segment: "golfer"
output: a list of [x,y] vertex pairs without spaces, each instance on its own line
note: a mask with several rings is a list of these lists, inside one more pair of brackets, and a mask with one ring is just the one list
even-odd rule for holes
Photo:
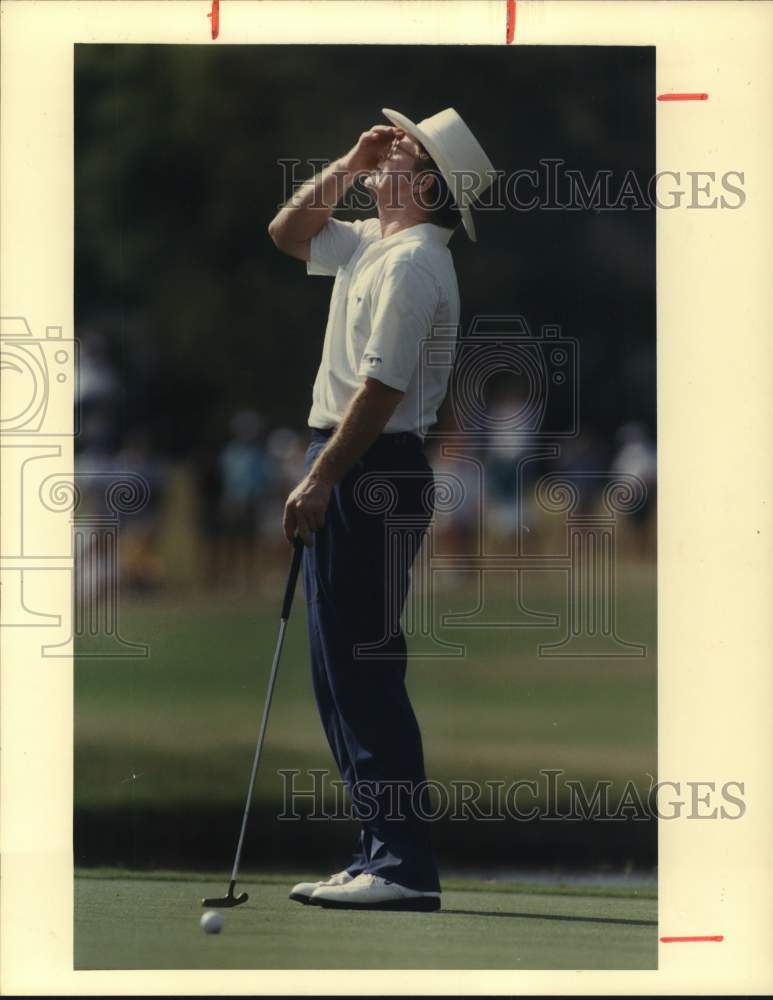
[[[352,149],[300,188],[270,223],[269,234],[279,250],[306,262],[308,274],[334,277],[324,343],[308,421],[311,432],[303,479],[286,500],[283,527],[289,541],[298,531],[306,545],[303,564],[313,685],[323,727],[361,827],[353,858],[345,869],[324,881],[295,885],[290,898],[326,907],[398,910],[437,910],[440,906],[440,884],[426,824],[430,813],[420,732],[405,686],[406,644],[399,620],[410,582],[410,568],[432,518],[434,479],[422,445],[446,393],[451,364],[424,364],[422,348],[436,325],[455,328],[459,321],[459,295],[449,241],[460,221],[472,240],[476,239],[470,208],[492,181],[494,167],[456,110],[448,108],[416,124],[398,112],[382,109],[391,125],[377,125],[362,134]],[[332,218],[332,210],[355,180],[362,176],[375,198],[379,217],[351,223]]]

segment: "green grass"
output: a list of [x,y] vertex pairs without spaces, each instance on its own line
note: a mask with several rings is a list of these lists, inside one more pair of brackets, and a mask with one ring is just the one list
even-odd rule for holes
[[156,873],[152,876],[92,871],[80,873],[75,886],[75,969],[230,969],[397,968],[536,969],[653,969],[657,967],[657,904],[648,890],[615,889],[612,895],[606,888],[494,883],[457,879],[444,884],[443,910],[433,914],[363,913],[324,910],[291,902],[286,895],[300,875],[248,877],[239,885],[251,894],[247,904],[226,912],[223,933],[208,937],[199,928],[202,895],[222,895],[228,880],[213,881],[185,873]]
[[[174,602],[165,597],[121,606],[121,633],[128,640],[150,643],[149,659],[78,658],[75,679],[76,805],[96,809],[131,805],[241,804],[252,754],[277,627],[281,580],[254,598],[194,597]],[[446,628],[442,638],[468,647],[463,659],[418,657],[409,662],[409,688],[423,731],[428,775],[436,780],[533,778],[539,768],[564,768],[567,778],[633,780],[646,790],[656,766],[655,570],[631,568],[619,573],[618,634],[626,640],[646,644],[651,653],[644,659],[550,660],[536,654],[537,645],[562,637],[553,629]],[[304,608],[300,588],[286,640],[256,797],[269,803],[281,796],[279,769],[333,766],[311,694]],[[526,604],[543,612],[562,610],[562,575],[546,574],[526,586]],[[438,612],[471,610],[475,605],[474,588],[462,588],[439,600]],[[487,605],[485,621],[508,620],[507,591],[499,590]],[[411,652],[426,651],[426,640],[410,640]]]

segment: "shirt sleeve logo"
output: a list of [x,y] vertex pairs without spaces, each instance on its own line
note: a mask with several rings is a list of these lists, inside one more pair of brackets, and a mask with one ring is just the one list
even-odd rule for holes
[[379,355],[365,351],[364,356],[364,361],[366,365],[372,368],[376,368],[382,364],[382,359]]

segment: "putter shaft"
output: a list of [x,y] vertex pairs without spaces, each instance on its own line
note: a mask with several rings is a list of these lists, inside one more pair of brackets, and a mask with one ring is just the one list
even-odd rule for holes
[[234,888],[236,883],[252,797],[266,730],[272,698],[288,620],[301,564],[304,546],[301,536],[296,532],[293,542],[294,550],[282,606],[278,636],[270,673],[266,698],[256,746],[238,841],[227,896],[218,898],[212,897],[202,899],[202,905],[223,908],[236,906],[247,901],[248,897],[246,892],[234,896]]

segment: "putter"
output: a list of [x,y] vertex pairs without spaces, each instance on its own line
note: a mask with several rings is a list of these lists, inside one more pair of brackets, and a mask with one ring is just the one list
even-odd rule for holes
[[271,702],[283,644],[285,631],[289,617],[303,554],[304,542],[296,531],[293,541],[294,549],[281,613],[278,637],[269,679],[267,693],[251,773],[241,827],[230,881],[226,897],[211,897],[202,899],[202,906],[214,908],[231,908],[246,902],[249,898],[246,892],[234,894],[251,801],[266,729]]

